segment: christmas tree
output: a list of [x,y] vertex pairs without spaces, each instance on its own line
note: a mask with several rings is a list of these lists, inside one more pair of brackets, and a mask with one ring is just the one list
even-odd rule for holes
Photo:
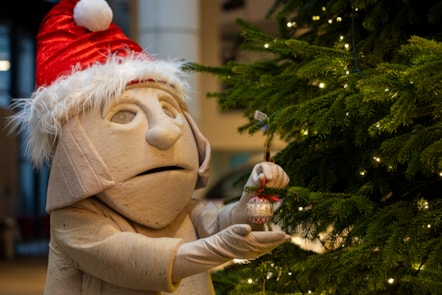
[[[212,275],[219,294],[442,294],[442,88],[442,1],[416,0],[403,1],[399,0],[356,1],[342,0],[315,1],[277,0],[266,15],[278,23],[279,36],[268,35],[240,19],[243,41],[240,48],[244,52],[251,52],[260,57],[248,63],[233,61],[219,67],[189,64],[188,70],[214,74],[226,87],[207,96],[218,99],[222,109],[242,107],[249,123],[238,128],[242,132],[263,132],[263,125],[270,142],[278,136],[287,142],[286,148],[274,155],[274,161],[282,166],[291,178],[290,187],[277,193],[283,200],[273,220],[288,233],[300,235],[307,243],[321,243],[322,251],[312,251],[290,242],[257,259],[241,264],[235,264]],[[254,116],[256,110],[266,113],[269,120],[257,121]]]

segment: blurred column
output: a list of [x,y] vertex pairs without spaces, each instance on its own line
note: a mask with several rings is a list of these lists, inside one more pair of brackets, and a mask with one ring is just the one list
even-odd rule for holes
[[[137,40],[140,45],[155,58],[165,60],[184,60],[192,62],[200,62],[200,54],[199,50],[200,38],[200,0],[137,0],[134,9],[135,11],[136,27],[134,31]],[[199,83],[196,75],[192,74],[186,79],[190,85],[191,90],[189,94],[192,100],[188,102],[189,109],[193,117],[197,122],[199,121],[198,96]]]

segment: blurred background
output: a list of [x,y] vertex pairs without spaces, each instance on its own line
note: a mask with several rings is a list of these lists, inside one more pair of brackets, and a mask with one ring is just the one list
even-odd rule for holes
[[[43,294],[49,236],[49,220],[45,210],[45,202],[49,167],[44,167],[37,171],[28,160],[20,135],[10,135],[5,128],[5,118],[12,114],[9,108],[13,98],[27,98],[34,90],[35,39],[41,19],[57,1],[45,0],[20,0],[10,1],[0,9],[0,287],[0,295],[29,294]],[[247,59],[247,56],[240,56],[237,49],[240,39],[240,30],[235,22],[239,17],[270,33],[276,29],[275,25],[265,19],[265,14],[274,0],[215,0],[209,1],[193,0],[108,0],[114,14],[114,21],[131,38],[135,40],[152,55],[159,59],[182,59],[215,67],[233,59]],[[233,187],[235,180],[255,163],[263,159],[264,141],[262,134],[253,135],[241,134],[236,129],[246,122],[242,117],[242,110],[221,111],[215,99],[206,98],[206,93],[219,90],[223,86],[214,77],[196,74],[188,78],[192,91],[189,106],[192,115],[212,146],[211,174],[208,187],[196,192],[196,197],[222,201],[238,196],[242,187]],[[284,147],[277,140],[272,148],[274,152]]]

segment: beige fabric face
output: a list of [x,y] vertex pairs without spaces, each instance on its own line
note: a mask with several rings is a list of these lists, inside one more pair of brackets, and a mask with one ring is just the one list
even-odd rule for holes
[[46,210],[47,212],[70,205],[78,201],[100,192],[113,186],[114,182],[106,166],[87,137],[83,128],[76,116],[64,124],[62,134],[59,138],[51,169],[48,187]]
[[106,204],[126,217],[146,226],[154,228],[161,228],[173,221],[189,202],[196,185],[198,176],[199,160],[197,145],[191,128],[179,105],[171,93],[158,88],[142,87],[127,89],[118,101],[112,102],[101,110],[97,108],[88,111],[79,117],[85,132],[106,166],[115,184],[112,188],[106,190],[96,195]]

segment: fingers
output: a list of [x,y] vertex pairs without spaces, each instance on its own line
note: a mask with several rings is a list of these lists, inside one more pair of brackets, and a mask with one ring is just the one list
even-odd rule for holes
[[251,232],[251,236],[259,243],[266,244],[271,243],[275,243],[275,242],[279,244],[282,241],[287,241],[291,240],[291,237],[285,233],[281,231],[258,231],[256,232]]
[[242,236],[247,236],[251,231],[251,226],[247,224],[239,224],[231,226],[233,232]]
[[255,231],[251,231],[250,225],[241,224],[233,225],[219,233],[216,239],[216,243],[209,248],[216,249],[217,253],[222,256],[246,259],[250,259],[258,257],[272,250],[282,244],[290,240],[290,236],[279,230],[275,231],[265,231],[261,232]]
[[288,176],[285,172],[279,165],[269,162],[263,162],[258,164],[253,168],[251,178],[250,176],[251,183],[248,185],[255,186],[261,186],[264,178],[266,179],[266,186],[271,187],[283,187],[287,185],[290,181]]

